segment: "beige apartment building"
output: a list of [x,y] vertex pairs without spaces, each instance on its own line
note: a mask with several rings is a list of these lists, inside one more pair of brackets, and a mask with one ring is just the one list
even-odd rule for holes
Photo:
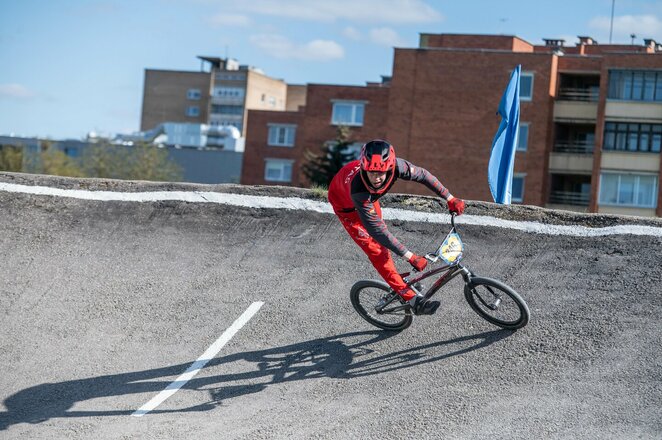
[[243,135],[245,131],[247,110],[263,110],[284,111],[288,109],[296,109],[305,103],[305,86],[289,85],[282,80],[270,77],[258,68],[238,64],[237,60],[205,56],[198,56],[202,63],[200,72],[150,69],[145,69],[144,90],[140,130],[145,131],[167,122],[192,123],[207,124],[213,126],[235,126]]

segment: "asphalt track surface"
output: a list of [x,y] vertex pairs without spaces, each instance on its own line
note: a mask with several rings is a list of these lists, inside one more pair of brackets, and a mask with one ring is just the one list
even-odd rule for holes
[[[89,200],[0,190],[0,368],[0,439],[49,438],[85,439],[158,438],[289,439],[293,438],[602,439],[662,439],[662,221],[572,214],[527,207],[506,207],[470,202],[465,219],[485,217],[593,227],[641,224],[649,228],[645,235],[613,234],[592,237],[525,232],[497,226],[458,223],[466,248],[465,264],[480,275],[501,279],[515,288],[528,301],[532,314],[529,326],[516,332],[501,330],[480,319],[465,303],[459,278],[444,288],[441,309],[434,317],[418,317],[407,331],[393,334],[373,328],[353,311],[347,292],[356,280],[378,276],[332,214],[307,210],[262,208],[174,200],[145,202]],[[0,173],[0,182],[29,186],[137,193],[155,191],[211,192],[316,199],[312,192],[282,188],[161,184],[69,179]],[[252,304],[262,304],[253,316],[176,392],[139,418],[135,412],[186,372]],[[444,224],[390,219],[391,230],[415,252],[431,251],[449,227]],[[431,212],[431,199],[394,196],[385,198],[383,206]]]

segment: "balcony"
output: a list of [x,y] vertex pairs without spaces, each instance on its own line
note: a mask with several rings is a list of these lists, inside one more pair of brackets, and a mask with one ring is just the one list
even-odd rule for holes
[[603,150],[601,157],[601,168],[607,170],[615,170],[650,173],[659,173],[660,169],[660,153],[644,153],[624,151]]
[[599,87],[582,88],[574,87],[563,87],[558,90],[557,100],[568,101],[598,102],[599,98]]
[[589,206],[590,194],[584,192],[562,191],[553,191],[550,193],[549,202],[551,204],[561,205],[582,206]]
[[593,153],[595,146],[595,125],[589,124],[577,124],[555,123],[555,140],[552,151],[550,155],[549,168],[551,172],[572,173],[591,173],[593,168]]
[[607,100],[605,108],[605,119],[612,121],[621,121],[644,122],[656,123],[658,124],[662,122],[662,102],[658,101],[653,102],[629,101]]
[[551,189],[548,199],[547,206],[551,208],[562,209],[587,212],[590,200],[591,182],[591,174],[551,173]]
[[594,146],[593,142],[571,141],[557,141],[553,147],[553,152],[564,153],[577,154],[588,155],[592,155],[594,150]]
[[593,123],[597,120],[598,106],[598,102],[588,101],[555,100],[553,115],[555,121],[559,122],[578,123]]
[[554,119],[559,121],[563,120],[568,121],[596,121],[600,88],[600,78],[599,74],[593,73],[565,73],[563,72],[559,74],[559,81],[554,108]]
[[211,101],[212,104],[221,105],[236,105],[243,106],[244,102],[244,97],[226,96],[212,96]]

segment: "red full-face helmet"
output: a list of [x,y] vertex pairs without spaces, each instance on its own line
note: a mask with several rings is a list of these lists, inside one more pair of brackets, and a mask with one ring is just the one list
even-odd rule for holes
[[[396,158],[393,146],[387,142],[382,140],[374,140],[365,144],[362,148],[360,156],[361,174],[362,179],[367,188],[371,193],[380,194],[386,191],[389,187],[394,177]],[[382,185],[377,188],[373,186],[367,176],[367,172],[386,172],[386,177]]]

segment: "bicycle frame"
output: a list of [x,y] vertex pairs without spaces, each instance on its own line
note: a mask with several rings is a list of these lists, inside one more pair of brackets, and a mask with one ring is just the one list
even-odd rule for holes
[[[422,272],[407,273],[403,274],[403,279],[408,287],[413,287],[417,283],[433,276],[441,274],[437,280],[424,292],[421,292],[427,300],[431,298],[438,290],[458,275],[462,275],[466,284],[470,284],[473,273],[467,268],[461,264],[459,259],[450,264],[446,263],[439,267]],[[376,308],[378,312],[386,313],[399,311],[407,309],[408,305],[400,305],[387,309],[385,308],[398,297],[397,293],[393,292],[394,294],[386,303]],[[426,257],[431,264],[435,263],[440,260],[436,254],[427,254]],[[455,214],[451,214],[451,219],[452,227],[449,233],[457,232],[454,221]]]
[[427,299],[431,298],[437,291],[451,280],[460,274],[464,279],[465,283],[469,283],[472,274],[470,270],[459,263],[451,265],[445,264],[440,267],[423,272],[421,272],[413,276],[407,276],[403,279],[409,287],[419,282],[435,275],[443,273],[425,292],[421,292],[424,296]]

